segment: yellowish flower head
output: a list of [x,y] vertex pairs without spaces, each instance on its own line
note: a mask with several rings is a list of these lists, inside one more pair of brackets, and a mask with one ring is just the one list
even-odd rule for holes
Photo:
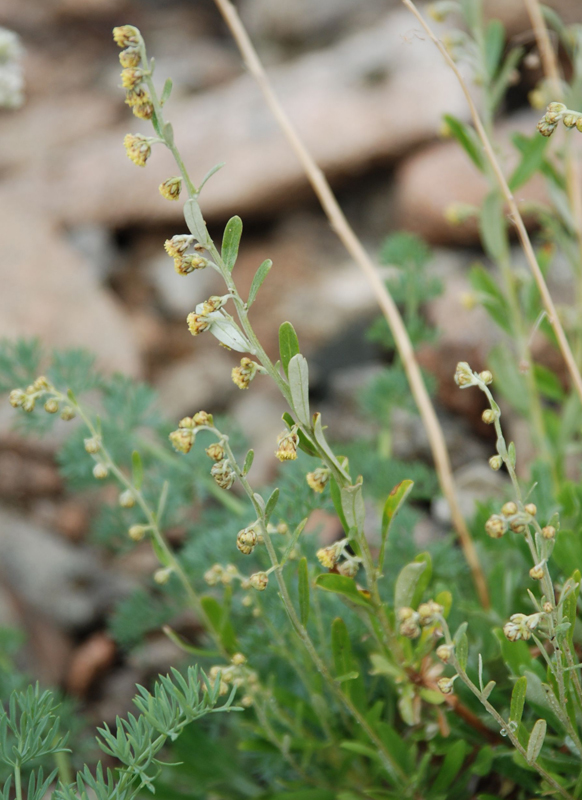
[[127,134],[124,139],[124,146],[128,156],[137,166],[144,167],[151,154],[151,147],[147,138],[137,134]]
[[297,449],[299,438],[295,428],[291,429],[293,430],[283,432],[278,436],[277,441],[278,446],[275,454],[278,460],[282,462],[288,460],[293,460],[297,459]]
[[113,37],[115,42],[119,47],[124,48],[139,44],[139,30],[133,26],[127,25],[116,27],[113,30]]
[[187,322],[188,328],[193,336],[196,336],[210,328],[211,323],[206,316],[192,312],[187,317]]
[[160,184],[159,189],[160,194],[167,200],[178,200],[180,195],[182,184],[182,177],[173,177]]

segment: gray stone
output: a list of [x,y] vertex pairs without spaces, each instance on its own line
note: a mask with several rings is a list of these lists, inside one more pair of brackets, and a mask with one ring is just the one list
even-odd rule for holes
[[[412,20],[405,11],[392,12],[372,28],[349,36],[336,45],[271,70],[272,80],[283,104],[315,158],[331,177],[344,180],[382,160],[391,160],[434,135],[444,110],[465,117],[466,107],[459,88],[435,48],[411,34]],[[296,157],[285,140],[252,78],[245,74],[227,85],[196,96],[169,102],[167,107],[178,145],[195,181],[216,163],[227,161],[227,167],[212,179],[203,191],[202,206],[207,218],[221,218],[230,213],[245,214],[285,206],[307,183]],[[151,132],[151,126],[128,116],[122,125],[114,130],[77,138],[74,148],[53,159],[50,171],[29,171],[7,185],[12,196],[39,197],[57,218],[71,224],[90,221],[119,226],[151,219],[181,220],[181,205],[165,201],[157,192],[157,185],[177,170],[169,153],[158,147],[144,170],[135,167],[126,157],[122,142],[126,131]]]
[[71,630],[89,625],[108,607],[123,588],[120,579],[115,579],[98,564],[94,553],[86,549],[73,546],[46,529],[13,512],[0,508],[0,562],[2,566],[1,579],[28,604],[37,609],[64,628]]

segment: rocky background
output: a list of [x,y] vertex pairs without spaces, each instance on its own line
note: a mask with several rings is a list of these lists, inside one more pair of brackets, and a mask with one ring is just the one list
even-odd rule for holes
[[[38,335],[47,346],[81,346],[95,352],[104,371],[120,371],[154,383],[167,416],[176,418],[200,408],[230,412],[244,426],[257,452],[258,478],[273,477],[272,446],[280,425],[281,403],[265,381],[253,384],[252,393],[240,393],[229,379],[236,356],[218,348],[212,336],[192,339],[183,320],[196,303],[221,289],[213,272],[180,278],[163,250],[163,240],[185,230],[180,207],[161,198],[156,186],[176,172],[167,154],[157,149],[143,171],[127,160],[122,144],[124,133],[148,130],[124,105],[112,26],[127,23],[139,26],[156,58],[158,80],[172,75],[175,89],[167,109],[184,157],[196,182],[218,161],[227,164],[204,189],[201,204],[212,231],[219,235],[230,214],[241,214],[245,227],[236,273],[243,292],[261,261],[271,257],[275,264],[254,308],[253,322],[269,353],[275,355],[279,322],[291,319],[313,364],[315,389],[331,416],[336,437],[347,436],[356,393],[381,365],[385,355],[363,338],[378,311],[372,292],[332,233],[293,155],[265,106],[211,0],[0,0],[0,24],[18,33],[24,46],[25,102],[21,109],[0,111],[0,336]],[[445,280],[445,293],[426,308],[427,317],[441,330],[437,345],[421,354],[423,364],[437,376],[439,404],[459,478],[469,499],[487,478],[487,492],[495,489],[489,471],[480,469],[489,446],[467,430],[476,409],[458,406],[451,379],[455,362],[463,357],[479,368],[497,333],[481,310],[466,310],[459,299],[468,290],[467,267],[480,255],[475,229],[449,226],[442,214],[453,200],[479,204],[485,189],[480,178],[456,144],[437,138],[444,112],[467,118],[466,105],[451,73],[397,0],[240,0],[238,7],[286,109],[331,182],[349,218],[371,253],[376,253],[385,234],[403,228],[422,234],[436,249],[431,270]],[[86,540],[91,509],[82,498],[67,495],[54,462],[55,440],[40,445],[18,439],[10,429],[13,413],[7,403],[0,411],[0,624],[23,626],[29,634],[22,665],[36,676],[91,701],[94,718],[111,720],[126,704],[136,681],[168,665],[175,653],[168,641],[153,639],[139,657],[122,663],[103,623],[112,599],[153,566],[137,559],[105,566]],[[540,77],[533,39],[521,0],[488,0],[488,13],[505,21],[509,37],[533,51],[510,94],[499,131],[532,130],[539,114],[529,109],[526,95]],[[398,457],[429,453],[417,423],[403,416],[393,439]],[[579,0],[553,0],[565,20],[582,22]],[[523,190],[521,199],[539,198],[543,189],[533,181]],[[428,527],[447,517],[438,503]]]

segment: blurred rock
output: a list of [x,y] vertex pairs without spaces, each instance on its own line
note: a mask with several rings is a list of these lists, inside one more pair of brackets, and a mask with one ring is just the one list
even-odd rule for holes
[[85,697],[88,691],[97,678],[110,668],[116,657],[116,644],[105,632],[96,632],[81,644],[75,651],[70,663],[66,684],[67,691],[77,697]]
[[61,491],[63,485],[56,466],[53,462],[41,457],[34,457],[32,453],[25,454],[11,449],[1,449],[0,454],[0,497],[13,502],[19,502],[31,497],[53,495]]
[[242,20],[253,38],[266,39],[269,45],[274,41],[302,46],[325,42],[342,34],[371,24],[382,18],[387,8],[399,5],[400,0],[367,0],[363,2],[355,3],[350,0],[318,0],[317,4],[306,0],[295,0],[291,3],[286,0],[245,0],[240,9]]
[[[346,179],[381,160],[390,160],[433,136],[444,110],[464,117],[467,111],[458,85],[436,50],[420,39],[405,36],[411,29],[411,18],[406,12],[392,12],[371,29],[349,37],[334,46],[272,70],[272,79],[282,102],[319,164],[334,178]],[[228,165],[205,186],[202,202],[207,218],[272,211],[288,205],[291,198],[307,188],[303,171],[275,122],[251,76],[245,75],[226,86],[192,98],[168,103],[168,111],[181,152],[196,182],[215,163],[226,161]],[[68,224],[90,221],[119,226],[147,219],[180,220],[182,208],[161,198],[155,187],[176,170],[169,153],[158,147],[145,170],[138,170],[126,157],[122,142],[127,129],[150,131],[150,126],[128,118],[117,130],[76,140],[75,148],[53,162],[50,178],[29,172],[9,187],[11,194],[38,195],[51,204],[54,215]]]
[[[253,485],[260,486],[272,480],[280,464],[275,457],[277,435],[286,428],[281,418],[287,407],[276,386],[271,381],[260,386],[260,391],[253,391],[255,383],[247,390],[239,391],[238,399],[233,403],[230,412],[252,446],[255,453],[249,479]],[[257,376],[254,381],[260,381],[262,376]]]
[[166,636],[161,633],[150,637],[141,645],[130,653],[129,660],[129,665],[141,671],[143,675],[155,677],[160,674],[167,674],[171,667],[176,667],[184,661],[186,657],[185,652]]
[[78,629],[89,624],[111,604],[122,588],[122,583],[104,571],[96,562],[94,554],[87,550],[72,546],[51,532],[15,513],[0,508],[0,548],[1,580],[28,605],[38,609],[65,629]]
[[106,674],[100,684],[100,698],[92,704],[89,717],[91,722],[98,724],[105,723],[114,728],[117,716],[126,717],[129,712],[136,714],[136,708],[132,701],[137,693],[137,685],[142,679],[142,675],[137,668],[124,667]]
[[[470,463],[455,471],[454,477],[457,489],[457,493],[461,511],[466,520],[470,520],[475,513],[477,501],[483,503],[492,499],[504,500],[510,480],[501,473],[492,471],[485,460]],[[451,524],[450,510],[447,501],[441,496],[432,501],[431,509],[433,517],[440,523],[447,526]]]
[[[405,160],[396,172],[396,207],[398,211],[398,225],[415,232],[433,244],[475,244],[479,242],[478,222],[473,218],[461,224],[453,224],[447,220],[445,214],[450,207],[459,203],[479,207],[489,191],[489,184],[456,141],[446,141],[426,146]],[[510,135],[517,131],[532,136],[542,112],[521,112],[500,124],[495,138],[500,145],[505,174],[509,176],[518,162],[517,150],[510,145]],[[515,193],[518,204],[547,202],[548,198],[543,177],[536,175]],[[531,225],[534,219],[524,207],[523,213],[526,224]]]
[[4,193],[0,192],[3,214],[0,223],[0,246],[3,256],[0,266],[0,337],[38,336],[45,347],[86,348],[96,355],[99,366],[107,371],[120,371],[135,377],[140,371],[138,348],[117,299],[96,281],[91,269],[77,251],[73,250],[41,213],[32,208],[21,207]]
[[158,373],[156,386],[159,396],[159,406],[163,411],[165,418],[177,420],[186,415],[194,413],[202,409],[210,411],[217,408],[224,408],[228,400],[238,391],[231,379],[231,372],[236,363],[226,351],[220,347],[215,339],[209,336],[204,346],[193,340],[193,356],[177,361]]

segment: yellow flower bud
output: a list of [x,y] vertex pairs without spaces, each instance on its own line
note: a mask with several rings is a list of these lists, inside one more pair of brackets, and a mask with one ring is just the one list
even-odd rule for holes
[[169,179],[160,184],[159,189],[160,193],[165,199],[175,201],[179,199],[182,185],[182,178],[178,176]]
[[297,448],[299,440],[296,427],[294,427],[289,431],[285,431],[278,436],[277,441],[278,446],[275,454],[278,460],[282,462],[288,460],[293,460],[297,459]]
[[135,504],[135,499],[134,495],[132,491],[128,489],[121,493],[119,497],[119,504],[124,508],[132,508]]
[[151,147],[147,138],[137,134],[127,134],[124,139],[124,145],[127,155],[137,166],[144,167],[151,154]]

